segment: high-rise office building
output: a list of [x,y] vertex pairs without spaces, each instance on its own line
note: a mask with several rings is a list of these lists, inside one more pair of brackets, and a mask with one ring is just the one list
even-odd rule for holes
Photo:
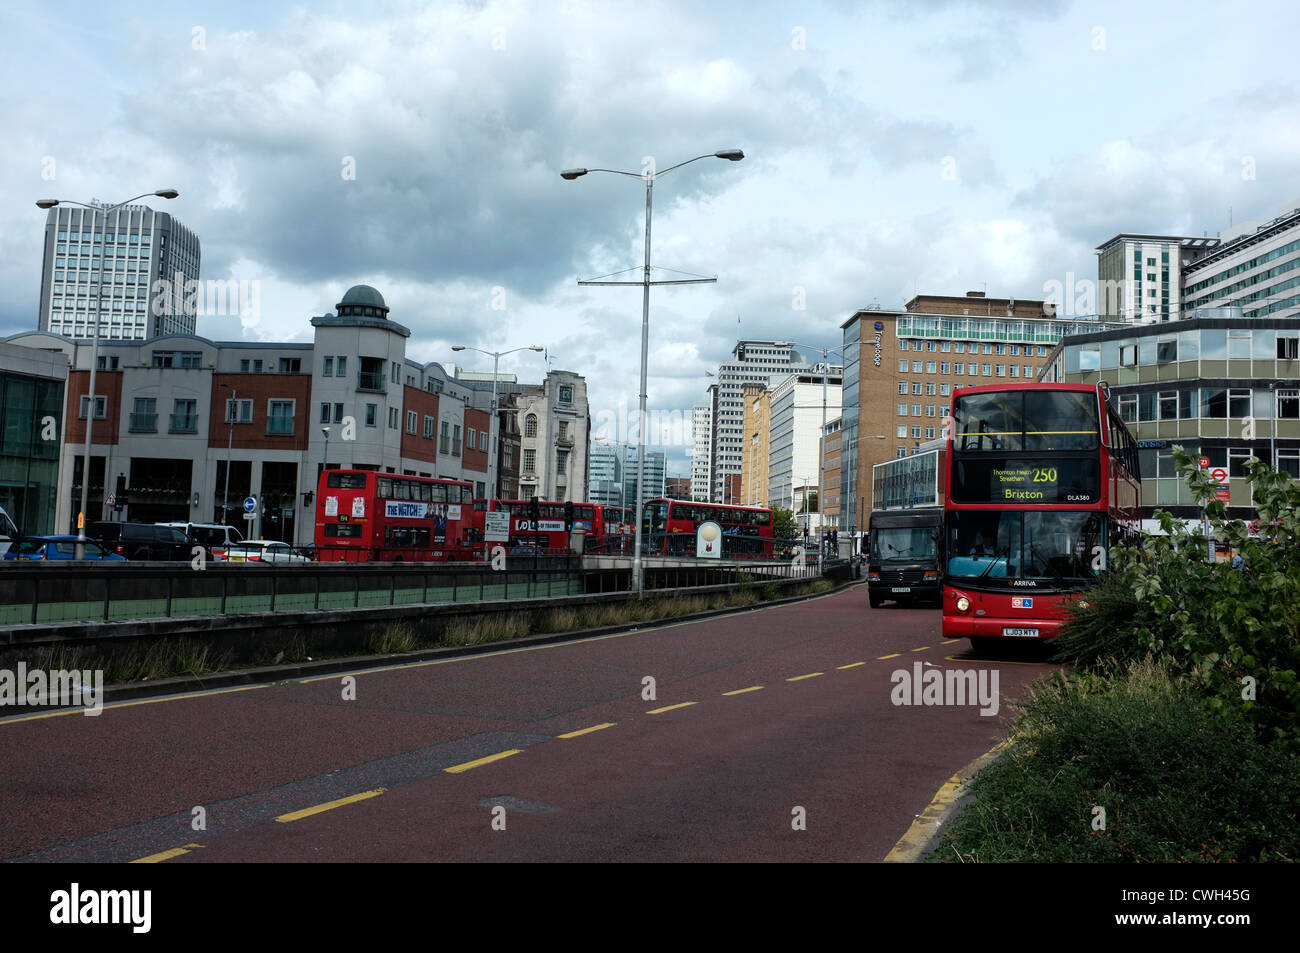
[[[172,216],[142,205],[127,205],[109,214],[106,228],[102,211],[74,206],[52,207],[47,217],[37,329],[77,339],[94,337],[94,320],[99,314],[101,340],[140,340],[170,333],[195,334],[197,313],[244,307],[237,282],[217,282],[210,297],[198,286],[202,250],[197,236]],[[102,252],[106,279],[101,300],[98,287]]]

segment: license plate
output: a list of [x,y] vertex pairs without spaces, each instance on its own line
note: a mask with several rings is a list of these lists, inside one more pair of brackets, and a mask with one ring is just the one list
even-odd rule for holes
[[1037,638],[1039,635],[1039,628],[1013,627],[1004,627],[1002,631],[1004,637],[1014,637]]
[[911,593],[911,587],[896,587],[890,589],[891,593]]

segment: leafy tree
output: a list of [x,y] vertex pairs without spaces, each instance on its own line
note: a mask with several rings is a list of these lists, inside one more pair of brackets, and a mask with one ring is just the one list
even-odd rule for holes
[[792,510],[778,506],[773,508],[773,526],[775,539],[789,541],[798,535],[796,519]]

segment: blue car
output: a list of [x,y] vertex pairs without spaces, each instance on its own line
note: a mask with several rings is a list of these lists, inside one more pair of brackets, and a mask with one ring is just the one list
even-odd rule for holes
[[[75,560],[75,550],[78,537],[70,535],[52,536],[25,537],[14,541],[4,556],[5,561],[62,560]],[[105,550],[93,540],[87,540],[85,544],[85,557],[87,561],[126,561],[125,557]]]

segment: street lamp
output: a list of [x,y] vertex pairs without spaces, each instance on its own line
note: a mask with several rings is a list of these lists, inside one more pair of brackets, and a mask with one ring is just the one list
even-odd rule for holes
[[724,149],[687,160],[660,171],[647,170],[639,173],[608,169],[569,168],[559,173],[565,180],[573,180],[592,172],[601,172],[643,179],[646,186],[646,211],[643,276],[642,281],[580,281],[579,285],[640,285],[643,289],[643,302],[638,431],[637,499],[634,523],[634,548],[632,574],[632,587],[639,595],[643,592],[642,556],[641,549],[644,500],[644,486],[648,351],[649,301],[649,289],[652,284],[688,284],[716,282],[716,278],[704,279],[700,278],[650,281],[652,196],[653,185],[657,178],[685,165],[702,159],[714,157],[735,162],[745,158],[741,149]]
[[[88,505],[93,422],[95,414],[95,391],[100,323],[103,319],[104,255],[107,242],[108,212],[115,212],[129,203],[151,195],[167,199],[174,199],[180,194],[177,190],[168,188],[142,194],[111,206],[102,206],[68,200],[50,199],[37,200],[36,205],[42,209],[50,209],[60,205],[76,205],[102,213],[103,225],[100,232],[99,277],[97,288],[97,301],[94,332],[92,338],[92,345],[85,444],[83,456],[83,474],[80,509],[78,516],[78,536],[74,551],[74,559],[81,560],[85,559],[86,541],[86,512]],[[107,484],[107,467],[104,478]]]
[[540,346],[526,346],[498,352],[488,351],[472,347],[454,346],[450,349],[455,352],[470,350],[494,357],[492,409],[490,421],[488,489],[487,493],[488,499],[496,498],[499,494],[498,477],[496,465],[497,443],[496,429],[498,413],[498,377],[499,357],[524,350],[543,352],[544,348]]
[[229,510],[229,488],[233,442],[233,427],[238,405],[237,391],[232,385],[220,382],[219,387],[231,390],[232,395],[227,406],[227,412],[229,419],[229,428],[227,466],[225,478],[225,487],[223,497],[223,504],[222,525],[226,524]]

